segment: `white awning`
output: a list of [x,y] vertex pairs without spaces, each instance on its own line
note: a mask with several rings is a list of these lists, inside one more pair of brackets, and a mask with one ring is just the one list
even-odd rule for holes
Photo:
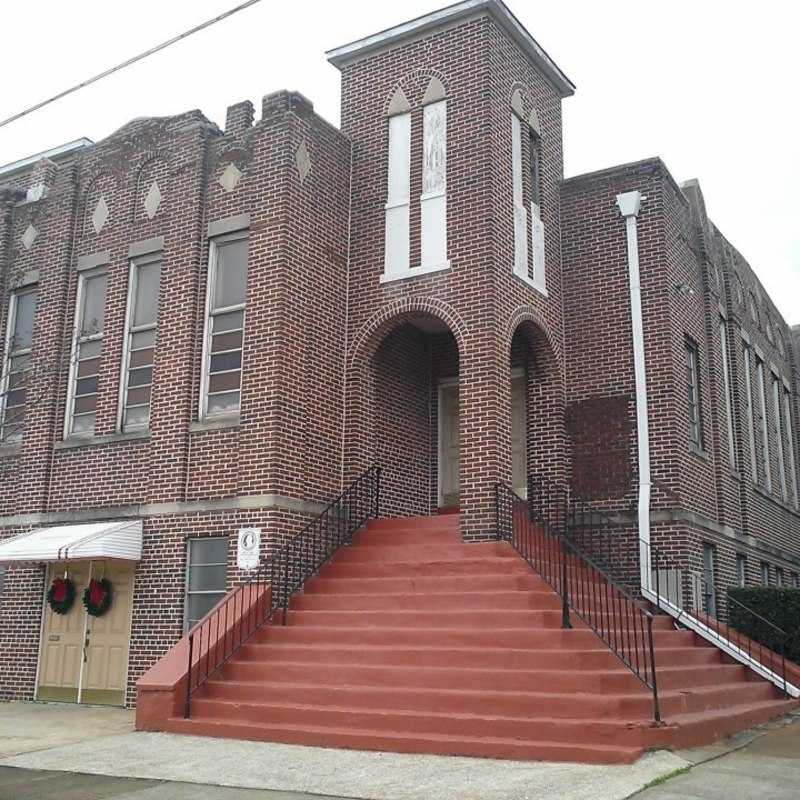
[[50,562],[70,560],[117,559],[137,561],[141,559],[142,545],[142,520],[113,521],[37,529],[13,538],[0,542],[0,563],[17,562]]

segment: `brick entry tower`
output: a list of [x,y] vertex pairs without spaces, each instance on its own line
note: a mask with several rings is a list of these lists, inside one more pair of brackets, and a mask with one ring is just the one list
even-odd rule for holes
[[[503,4],[481,1],[465,2],[331,51],[327,58],[342,71],[342,131],[353,143],[351,238],[347,348],[345,465],[351,477],[373,461],[384,465],[387,509],[396,514],[425,514],[443,507],[460,507],[462,536],[471,541],[494,536],[494,484],[526,469],[559,476],[565,468],[563,332],[559,192],[562,170],[561,100],[574,92],[570,82]],[[519,403],[512,402],[514,379],[519,389]]]

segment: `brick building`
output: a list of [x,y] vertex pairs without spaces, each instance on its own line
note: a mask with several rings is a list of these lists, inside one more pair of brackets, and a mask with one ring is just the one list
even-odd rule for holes
[[[508,9],[494,0],[467,1],[328,53],[342,80],[341,131],[319,117],[306,97],[285,91],[265,96],[258,121],[250,101],[230,106],[223,131],[196,110],[170,118],[137,119],[97,144],[84,139],[0,169],[0,319],[2,364],[0,538],[17,537],[0,596],[0,699],[46,698],[134,704],[136,680],[242,577],[235,560],[239,528],[260,528],[263,555],[291,537],[371,463],[383,467],[382,512],[395,517],[458,509],[459,532],[466,543],[495,538],[495,484],[504,481],[524,494],[529,473],[569,487],[572,495],[613,511],[632,555],[641,535],[709,579],[722,606],[728,584],[768,582],[800,585],[797,441],[800,336],[781,317],[749,265],[709,220],[697,182],[678,185],[658,158],[563,180],[561,103],[575,88]],[[91,575],[112,576],[115,614],[86,626],[83,613],[53,616],[42,596],[62,573],[82,587]],[[57,557],[35,549],[44,535],[59,543]],[[121,555],[120,530],[130,536],[135,555]]]

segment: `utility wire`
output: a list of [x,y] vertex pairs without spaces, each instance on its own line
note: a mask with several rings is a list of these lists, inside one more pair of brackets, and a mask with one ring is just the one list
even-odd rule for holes
[[248,0],[239,5],[176,36],[155,46],[150,49],[69,88],[14,115],[0,122],[0,127],[7,125],[68,95],[77,91],[154,54],[249,7],[261,2],[261,0]]

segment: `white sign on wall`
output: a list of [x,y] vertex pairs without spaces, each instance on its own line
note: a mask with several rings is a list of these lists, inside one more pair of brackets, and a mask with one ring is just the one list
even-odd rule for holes
[[238,534],[237,559],[237,565],[239,569],[246,570],[251,570],[257,568],[259,561],[261,533],[261,529],[257,528],[240,528]]

